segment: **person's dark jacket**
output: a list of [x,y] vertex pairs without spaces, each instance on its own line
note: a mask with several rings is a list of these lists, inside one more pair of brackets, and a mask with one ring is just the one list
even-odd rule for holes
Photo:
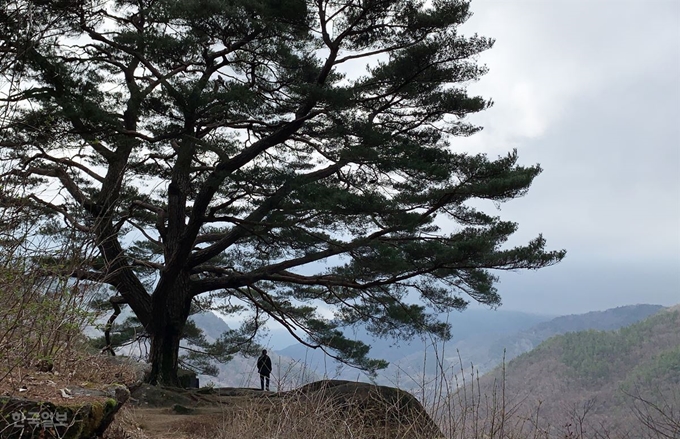
[[272,365],[271,360],[269,356],[263,354],[258,358],[257,363],[257,368],[260,375],[269,376],[272,370]]

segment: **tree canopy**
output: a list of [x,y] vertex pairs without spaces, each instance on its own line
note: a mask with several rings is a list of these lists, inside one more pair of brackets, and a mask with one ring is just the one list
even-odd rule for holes
[[[345,362],[370,370],[386,364],[368,358],[368,346],[344,337],[341,328],[361,323],[376,335],[408,337],[425,332],[448,338],[448,326],[437,319],[436,313],[465,307],[470,300],[493,306],[501,304],[492,270],[537,269],[561,261],[564,251],[547,251],[541,236],[520,247],[503,245],[518,225],[473,208],[469,201],[480,199],[500,203],[524,195],[541,167],[519,165],[516,151],[495,159],[454,150],[456,138],[479,131],[465,117],[488,108],[492,103],[465,90],[487,70],[475,58],[494,43],[485,37],[460,35],[459,27],[471,15],[467,0],[214,0],[8,1],[0,11],[0,58],[5,79],[0,159],[10,169],[2,174],[1,208],[28,211],[55,244],[67,238],[78,243],[71,255],[79,267],[62,274],[46,248],[40,262],[47,271],[107,285],[125,300],[151,336],[152,381],[175,382],[178,341],[192,306],[209,304],[223,312],[240,314],[245,322],[234,343],[245,346],[268,320],[277,322],[307,346],[320,347]],[[2,189],[18,183],[20,194]]]

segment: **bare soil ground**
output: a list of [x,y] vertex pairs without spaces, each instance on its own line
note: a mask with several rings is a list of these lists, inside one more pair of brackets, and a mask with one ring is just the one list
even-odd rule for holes
[[163,439],[170,438],[185,439],[204,438],[214,435],[216,427],[222,417],[222,409],[218,407],[207,407],[198,409],[190,415],[179,415],[169,408],[151,408],[125,407],[117,416],[112,426],[108,429],[105,439]]
[[169,389],[144,384],[134,391],[131,399],[117,416],[113,424],[107,432],[105,439],[164,439],[168,438],[187,439],[200,439],[221,437],[224,429],[235,422],[250,418],[263,416],[274,407],[281,398],[278,394],[251,389],[226,388],[222,389]]
[[[269,392],[246,388],[218,388],[184,389],[167,388],[142,384],[139,377],[140,370],[133,365],[117,362],[103,356],[83,356],[58,363],[48,372],[41,372],[34,366],[17,369],[0,384],[0,393],[29,399],[59,403],[65,402],[60,390],[72,386],[96,389],[111,384],[124,384],[132,389],[131,396],[118,413],[104,435],[104,439],[248,439],[291,438],[345,439],[349,437],[367,439],[433,438],[432,436],[412,435],[418,423],[411,418],[397,415],[403,412],[399,402],[386,402],[377,397],[368,396],[365,389],[360,389],[355,395],[364,396],[360,404],[333,405],[323,389],[308,385],[305,391]],[[85,397],[74,395],[68,402],[87,401]]]
[[[110,356],[80,354],[71,358],[64,359],[50,367],[50,371],[41,371],[38,363],[15,368],[0,383],[0,395],[9,396],[57,404],[93,402],[98,398],[75,393],[66,398],[61,391],[76,387],[95,389],[114,383],[123,384],[132,389],[132,395],[105,434],[106,439],[164,439],[168,438],[187,439],[214,437],[227,419],[232,418],[245,408],[268,406],[267,398],[276,398],[276,394],[252,389],[168,389],[139,383],[139,371],[127,364],[114,362]],[[179,413],[172,408],[177,405],[187,409],[188,413]]]
[[[51,367],[51,371],[40,371],[38,365],[30,365],[16,368],[4,379],[0,381],[0,395],[4,395],[59,404],[64,402],[66,398],[62,394],[61,390],[76,386],[86,388],[96,389],[104,385],[117,383],[132,386],[138,379],[137,372],[127,365],[112,363],[110,358],[99,355],[82,355],[75,357],[64,359]],[[67,401],[72,402],[88,402],[94,398],[89,396],[73,394]]]

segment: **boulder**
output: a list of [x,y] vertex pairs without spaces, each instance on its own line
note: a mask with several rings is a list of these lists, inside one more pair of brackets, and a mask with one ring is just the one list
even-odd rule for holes
[[199,389],[199,380],[196,373],[194,371],[183,369],[178,369],[178,377],[181,388],[192,389]]
[[134,410],[150,424],[153,417],[162,417],[162,422],[157,422],[164,430],[180,432],[189,436],[200,429],[203,437],[221,437],[226,430],[236,431],[243,437],[314,437],[335,438],[358,437],[365,439],[438,439],[443,437],[439,428],[414,396],[400,389],[357,382],[334,380],[326,380],[309,384],[294,390],[283,392],[263,392],[258,389],[246,388],[214,388],[192,389],[170,388],[145,384],[133,391]]
[[400,389],[386,386],[380,386],[367,383],[341,380],[323,380],[306,385],[290,393],[304,395],[311,400],[323,401],[327,404],[331,404],[343,418],[356,420],[356,424],[364,431],[365,437],[371,437],[371,432],[377,432],[377,437],[384,437],[385,431],[393,431],[393,437],[405,438],[429,438],[433,439],[443,437],[441,431],[418,400],[410,393]]
[[78,387],[72,387],[64,391],[63,402],[54,399],[47,401],[24,399],[13,396],[0,396],[0,431],[2,439],[45,439],[49,438],[72,439],[92,439],[102,435],[123,403],[129,398],[130,394],[126,386],[115,384],[98,389],[89,389]]

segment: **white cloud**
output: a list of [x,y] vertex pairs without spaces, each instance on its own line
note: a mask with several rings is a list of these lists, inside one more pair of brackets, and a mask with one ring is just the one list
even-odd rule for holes
[[[477,33],[498,39],[495,47],[480,57],[490,68],[489,74],[469,88],[473,93],[494,99],[495,107],[470,119],[486,128],[480,134],[454,142],[457,149],[473,152],[488,152],[492,157],[518,147],[522,164],[541,163],[545,172],[539,176],[526,197],[503,206],[501,218],[517,221],[521,228],[510,244],[522,244],[542,231],[550,248],[566,248],[569,253],[565,262],[548,270],[520,275],[523,282],[506,281],[499,286],[505,302],[515,307],[534,305],[547,308],[558,303],[583,312],[590,305],[583,300],[607,307],[650,300],[668,304],[680,301],[680,3],[674,0],[658,1],[481,1],[472,1],[473,18],[465,26],[465,33]],[[606,271],[606,279],[597,281],[599,270]]]
[[497,152],[521,145],[522,141],[539,137],[557,123],[576,98],[594,93],[603,85],[642,76],[648,77],[658,71],[677,69],[680,43],[680,3],[672,1],[643,2],[571,1],[478,1],[472,3],[473,16],[463,29],[465,33],[479,33],[496,39],[495,47],[481,56],[480,61],[488,65],[491,71],[479,82],[470,87],[471,91],[493,99],[496,106],[482,114],[473,117],[472,121],[485,127],[483,133],[455,143],[466,150]]

